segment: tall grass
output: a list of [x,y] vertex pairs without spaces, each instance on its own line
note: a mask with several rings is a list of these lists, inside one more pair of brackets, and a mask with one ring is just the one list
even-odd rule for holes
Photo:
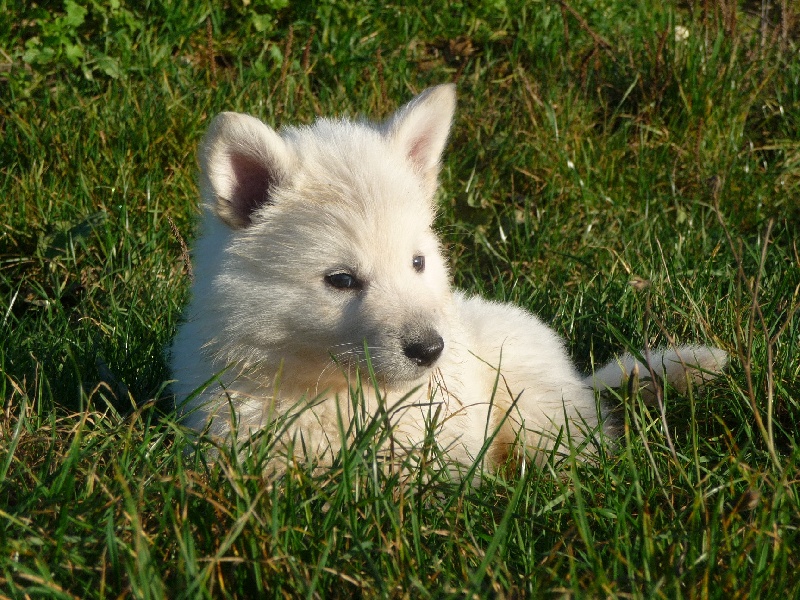
[[[0,398],[0,596],[12,598],[423,597],[795,597],[800,591],[797,430],[800,419],[800,260],[796,239],[800,224],[800,66],[796,9],[789,3],[754,3],[560,2],[383,3],[317,0],[293,7],[280,0],[237,2],[45,2],[24,6],[0,0]],[[415,92],[442,81],[457,81],[460,105],[442,176],[440,225],[457,284],[475,293],[519,303],[553,323],[584,370],[624,350],[677,342],[713,343],[731,352],[732,364],[724,378],[685,399],[666,392],[664,414],[634,396],[617,401],[624,426],[618,445],[599,448],[597,462],[555,461],[540,469],[518,465],[475,486],[449,477],[432,445],[415,469],[384,469],[374,451],[381,429],[367,422],[330,469],[291,463],[283,474],[264,473],[269,436],[254,440],[249,454],[220,447],[216,459],[188,436],[170,413],[164,352],[178,321],[189,281],[180,240],[192,241],[197,210],[195,147],[211,117],[223,110],[247,111],[273,124],[307,122],[322,114],[386,116]]]

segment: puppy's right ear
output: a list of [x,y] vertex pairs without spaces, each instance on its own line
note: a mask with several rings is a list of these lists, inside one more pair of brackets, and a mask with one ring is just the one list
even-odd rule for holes
[[200,151],[201,191],[204,200],[226,224],[237,230],[251,225],[253,213],[265,205],[271,204],[271,191],[288,174],[292,160],[292,154],[283,139],[271,128],[252,116],[239,113],[226,112],[216,116],[203,140]]
[[453,118],[456,105],[455,84],[442,84],[425,90],[392,115],[383,126],[384,132],[400,149],[413,168],[421,177],[427,191],[432,197],[436,190],[438,176],[441,166],[441,159]]

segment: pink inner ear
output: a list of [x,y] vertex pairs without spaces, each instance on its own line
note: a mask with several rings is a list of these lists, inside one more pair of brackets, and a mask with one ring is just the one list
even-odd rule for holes
[[418,171],[424,171],[429,166],[430,140],[428,136],[421,136],[416,138],[410,148],[408,154],[409,159]]
[[228,202],[233,212],[242,223],[250,224],[252,213],[263,205],[271,203],[269,195],[271,186],[276,182],[277,177],[273,170],[262,159],[240,154],[233,154],[230,158],[230,164],[235,182]]

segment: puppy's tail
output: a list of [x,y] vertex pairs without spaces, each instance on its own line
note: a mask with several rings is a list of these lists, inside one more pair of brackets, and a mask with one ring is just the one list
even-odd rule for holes
[[584,380],[586,384],[601,392],[611,389],[618,389],[630,379],[636,370],[639,380],[643,385],[643,394],[646,399],[655,398],[657,382],[653,382],[651,373],[680,393],[685,394],[691,385],[699,386],[721,374],[727,365],[728,359],[727,353],[719,348],[700,346],[683,346],[673,349],[652,351],[649,356],[650,366],[627,353],[611,361]]

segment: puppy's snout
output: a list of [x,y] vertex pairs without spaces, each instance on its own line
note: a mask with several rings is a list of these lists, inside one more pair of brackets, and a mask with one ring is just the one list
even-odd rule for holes
[[444,348],[444,342],[441,336],[435,330],[429,330],[417,338],[410,340],[404,341],[403,348],[404,354],[418,366],[423,367],[428,367],[434,364],[441,354]]

